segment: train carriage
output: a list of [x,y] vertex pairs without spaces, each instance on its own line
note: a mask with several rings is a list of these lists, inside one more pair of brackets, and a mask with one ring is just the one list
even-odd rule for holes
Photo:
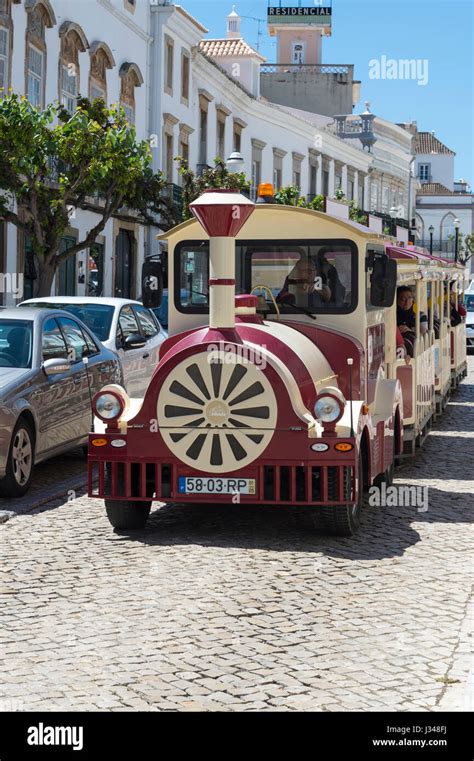
[[431,311],[429,336],[420,336],[418,319],[414,356],[409,364],[396,355],[396,280],[414,285],[418,310],[441,298],[439,287],[449,266],[395,248],[393,242],[359,224],[311,210],[263,203],[255,205],[239,194],[223,191],[208,191],[191,205],[195,217],[165,234],[168,242],[169,337],[161,346],[159,363],[143,399],[129,399],[121,387],[106,387],[94,399],[96,425],[89,442],[89,495],[104,499],[110,524],[121,529],[141,528],[146,521],[152,500],[168,503],[214,504],[223,508],[231,503],[305,506],[328,533],[351,535],[358,529],[364,492],[373,482],[391,481],[396,460],[404,455],[404,425],[410,441],[416,442],[435,413],[437,381],[443,394],[447,392],[444,355],[447,324],[441,338],[435,339],[433,307]]

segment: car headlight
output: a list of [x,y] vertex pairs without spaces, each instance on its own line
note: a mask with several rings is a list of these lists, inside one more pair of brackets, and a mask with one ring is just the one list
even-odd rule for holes
[[105,387],[93,397],[93,406],[94,412],[103,422],[111,422],[120,418],[123,414],[129,403],[129,398],[125,391],[121,386],[113,384]]
[[320,421],[326,423],[335,423],[342,417],[346,403],[345,398],[338,388],[334,387],[327,387],[320,391],[314,406],[314,413],[316,418]]

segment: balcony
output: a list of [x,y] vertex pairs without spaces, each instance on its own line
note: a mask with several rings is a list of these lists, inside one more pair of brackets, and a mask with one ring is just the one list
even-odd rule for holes
[[336,114],[351,114],[354,103],[353,95],[354,73],[354,66],[350,64],[262,64],[260,68],[260,87],[261,95],[271,102],[286,106],[332,117]]
[[173,183],[168,183],[165,187],[163,191],[163,196],[167,201],[181,209],[183,202],[183,192],[182,187],[177,185]]

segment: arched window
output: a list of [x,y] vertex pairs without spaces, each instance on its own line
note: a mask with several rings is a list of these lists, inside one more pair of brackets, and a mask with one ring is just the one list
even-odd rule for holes
[[26,76],[25,90],[29,102],[38,109],[42,109],[45,104],[46,70],[47,59],[46,40],[46,28],[51,28],[57,23],[49,0],[25,0],[25,8],[27,12],[26,45],[26,64],[25,68]]
[[69,112],[73,112],[76,106],[77,97],[80,91],[80,76],[79,53],[84,52],[89,48],[89,44],[80,26],[72,22],[64,22],[59,31],[61,41],[59,71],[59,99],[61,103]]
[[94,42],[91,47],[90,54],[89,99],[92,101],[98,98],[102,98],[107,104],[107,82],[106,75],[107,69],[111,69],[116,65],[110,48],[104,42]]
[[441,222],[441,240],[444,241],[454,238],[455,234],[455,229],[454,225],[455,217],[452,213],[448,213]]
[[130,124],[135,124],[135,112],[136,108],[135,97],[135,88],[143,84],[143,78],[139,68],[136,64],[127,62],[122,65],[120,71],[121,82],[120,103],[124,109],[126,117]]
[[[7,93],[11,83],[11,66],[13,47],[13,25],[11,13],[12,0],[0,0],[0,97]],[[16,3],[20,0],[14,0]]]

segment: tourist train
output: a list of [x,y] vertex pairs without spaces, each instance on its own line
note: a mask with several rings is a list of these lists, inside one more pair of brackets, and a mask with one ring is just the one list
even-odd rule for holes
[[[451,310],[465,289],[466,271],[461,264],[445,261],[356,222],[309,209],[252,201],[236,192],[208,191],[190,205],[194,217],[160,236],[168,245],[169,338],[160,347],[160,360],[143,399],[130,399],[122,387],[109,385],[94,397],[95,427],[89,438],[89,495],[104,500],[109,521],[117,530],[143,528],[153,502],[185,504],[211,504],[223,510],[232,503],[305,507],[324,532],[347,536],[357,532],[366,491],[372,484],[391,483],[396,463],[414,455],[451,393],[466,373],[466,346],[464,324],[452,325]],[[158,303],[162,285],[160,264],[147,263],[143,300]],[[410,328],[400,326],[397,286],[412,300]]]

